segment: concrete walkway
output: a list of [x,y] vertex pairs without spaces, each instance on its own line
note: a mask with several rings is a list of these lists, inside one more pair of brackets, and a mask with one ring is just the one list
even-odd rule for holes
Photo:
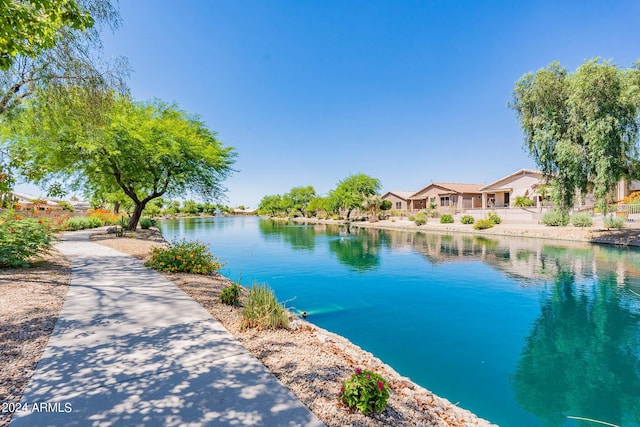
[[216,320],[198,304],[161,275],[147,269],[136,259],[109,248],[90,242],[88,232],[67,233],[58,247],[72,262],[72,281],[66,300],[52,335],[21,402],[24,409],[15,413],[10,426],[201,426],[205,425],[262,426],[323,426],[320,421]]

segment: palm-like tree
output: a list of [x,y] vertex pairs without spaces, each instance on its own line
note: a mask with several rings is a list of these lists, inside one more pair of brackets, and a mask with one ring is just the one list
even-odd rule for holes
[[363,199],[362,208],[366,211],[370,213],[369,222],[378,222],[378,212],[382,203],[381,195],[373,194],[371,195],[363,195]]

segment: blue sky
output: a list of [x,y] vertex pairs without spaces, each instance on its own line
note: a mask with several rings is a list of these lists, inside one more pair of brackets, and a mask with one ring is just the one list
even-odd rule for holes
[[522,135],[514,112],[507,107],[515,83],[524,73],[542,68],[555,59],[572,71],[587,59],[599,56],[627,68],[640,58],[640,1],[431,1],[191,0],[120,0],[123,25],[115,34],[104,34],[106,56],[126,55],[134,71],[129,83],[136,100],[162,99],[175,102],[184,110],[199,114],[224,143],[237,149],[236,173],[226,181],[228,204],[256,206],[263,195],[288,192],[293,186],[312,185],[323,195],[349,174],[362,172],[381,179],[383,190],[418,190],[433,181],[476,183],[489,183],[520,168],[536,168],[522,148]]

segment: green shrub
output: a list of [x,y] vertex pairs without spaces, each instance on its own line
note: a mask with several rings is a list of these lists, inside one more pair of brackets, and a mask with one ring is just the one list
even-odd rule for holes
[[489,212],[488,216],[488,220],[489,220],[495,225],[500,224],[502,220],[501,219],[495,212]]
[[156,270],[167,272],[181,272],[197,274],[208,274],[218,271],[222,266],[218,259],[209,253],[205,244],[197,241],[188,241],[183,239],[179,241],[175,241],[169,244],[168,247],[153,247],[151,250],[151,257],[144,265]]
[[29,259],[33,257],[47,253],[51,246],[51,231],[46,225],[34,219],[20,219],[0,218],[0,267],[24,267],[29,265]]
[[624,222],[623,218],[611,215],[612,216],[605,216],[603,220],[604,226],[607,228],[621,228],[624,226]]
[[465,215],[461,217],[461,223],[464,224],[474,224],[475,220],[473,216],[467,215]]
[[409,222],[410,221],[415,221],[415,216],[411,215],[408,217]]
[[85,229],[89,229],[99,227],[104,225],[104,222],[98,217],[91,216],[89,217],[74,217],[67,220],[63,225],[64,228],[68,230],[73,231]]
[[235,306],[239,305],[240,300],[241,286],[236,283],[232,283],[232,284],[223,288],[219,297],[221,302],[228,305]]
[[448,214],[443,214],[440,219],[440,223],[445,224],[454,223],[454,219],[452,215]]
[[152,226],[154,225],[154,221],[152,219],[148,218],[145,217],[140,220],[140,227],[143,229],[148,229]]
[[242,320],[241,329],[256,327],[260,329],[270,329],[287,328],[289,320],[286,311],[282,305],[277,301],[273,292],[267,285],[262,285],[254,284],[249,291],[242,310]]
[[482,230],[491,228],[495,225],[494,222],[488,219],[481,219],[476,222],[475,223],[473,228],[476,230]]
[[428,219],[426,215],[423,213],[418,213],[415,217],[414,221],[417,226],[420,226],[426,224]]
[[578,213],[580,214],[573,215],[571,218],[571,223],[576,227],[590,227],[593,225],[593,221],[590,215],[585,213]]
[[569,222],[569,216],[565,213],[559,210],[553,210],[543,215],[542,220],[543,223],[548,226],[566,226]]
[[364,371],[358,368],[355,373],[346,381],[342,385],[339,397],[341,401],[351,408],[356,408],[367,415],[381,412],[385,409],[389,395],[389,386],[387,382],[381,375],[365,370]]

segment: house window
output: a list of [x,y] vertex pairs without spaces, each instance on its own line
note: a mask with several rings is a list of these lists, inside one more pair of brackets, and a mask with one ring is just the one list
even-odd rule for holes
[[396,206],[395,204],[397,210],[398,210],[402,209],[402,202],[396,202]]
[[449,196],[441,196],[440,199],[440,205],[443,206],[450,206],[450,200]]

